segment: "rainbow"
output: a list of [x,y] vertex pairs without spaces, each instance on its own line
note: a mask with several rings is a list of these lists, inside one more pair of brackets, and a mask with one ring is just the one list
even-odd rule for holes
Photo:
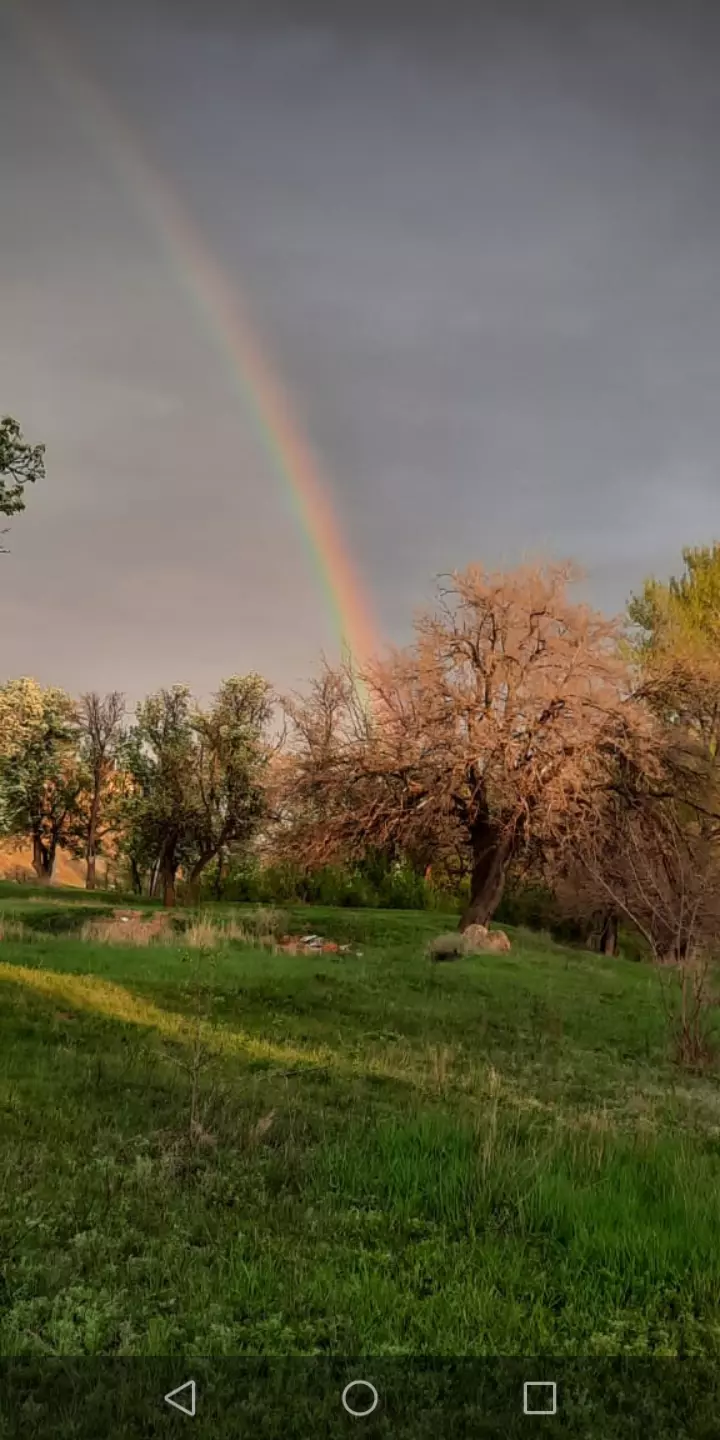
[[147,157],[137,136],[75,54],[38,11],[34,19],[26,5],[18,6],[10,0],[9,12],[23,41],[41,61],[55,84],[79,112],[93,140],[108,154],[136,204],[146,215],[202,325],[225,362],[235,388],[287,498],[307,548],[344,656],[359,665],[379,650],[379,638],[368,599],[363,590],[332,505],[330,485],[322,474],[320,463],[296,419],[278,373],[256,338],[236,289],[216,259],[175,190]]

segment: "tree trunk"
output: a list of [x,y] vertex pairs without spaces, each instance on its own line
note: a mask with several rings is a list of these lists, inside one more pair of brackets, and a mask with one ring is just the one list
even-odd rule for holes
[[39,835],[33,834],[33,851],[32,864],[38,879],[42,881],[44,879],[42,851],[42,843]]
[[162,871],[163,893],[163,903],[166,908],[174,907],[176,903],[176,890],[175,886],[176,874],[176,867],[171,864],[165,864]]
[[155,898],[159,878],[161,871],[161,863],[159,859],[154,865],[151,872],[148,894],[150,899]]
[[213,857],[213,853],[207,853],[201,856],[192,868],[188,877],[188,885],[193,892],[199,888],[199,882],[203,872],[207,867]]
[[224,879],[224,868],[225,856],[223,850],[220,850],[217,860],[217,868],[214,883],[214,893],[215,899],[219,901],[222,900]]
[[460,920],[460,930],[464,931],[472,924],[487,925],[498,906],[503,894],[507,872],[514,848],[514,831],[510,828],[502,830],[488,821],[481,821],[472,830],[473,865],[471,875],[471,885],[470,902]]
[[131,856],[130,860],[131,878],[133,893],[140,895],[142,894],[142,877],[137,860]]
[[95,890],[97,885],[96,868],[96,858],[95,854],[88,854],[86,862],[86,890]]
[[599,944],[600,954],[613,957],[617,956],[619,951],[618,934],[618,916],[616,911],[608,909],[603,916]]
[[33,867],[38,878],[43,883],[51,883],[54,871],[56,851],[56,842],[53,838],[48,845],[44,844],[41,835],[35,834],[33,838]]

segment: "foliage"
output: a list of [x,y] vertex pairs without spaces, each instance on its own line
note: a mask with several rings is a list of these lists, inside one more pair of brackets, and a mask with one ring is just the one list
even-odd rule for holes
[[628,608],[629,619],[636,628],[638,650],[643,655],[674,647],[679,637],[704,643],[717,650],[720,643],[720,543],[705,547],[686,547],[682,553],[684,572],[678,577],[672,577],[666,584],[651,577],[646,580],[640,593],[631,598]]
[[242,850],[254,837],[265,814],[265,775],[271,752],[266,735],[271,715],[270,687],[259,675],[252,674],[244,677],[236,676],[224,681],[207,711],[196,710],[194,720],[196,743],[193,775],[197,788],[196,812],[193,841],[196,854],[190,874],[191,882],[197,880],[208,863],[229,846]]
[[32,836],[33,864],[39,878],[51,880],[58,846],[68,844],[76,821],[78,799],[83,783],[83,773],[78,757],[78,716],[75,704],[65,692],[55,687],[42,687],[31,678],[9,681],[0,688],[0,830],[4,835],[17,838]]
[[258,856],[230,857],[223,869],[218,889],[217,863],[208,867],[200,893],[202,897],[232,901],[271,904],[291,901],[336,906],[340,908],[370,908],[416,910],[456,909],[459,897],[436,887],[431,881],[420,875],[405,861],[378,866],[376,859],[354,865],[331,865],[310,868],[290,863],[263,863]]
[[189,833],[193,816],[192,799],[188,792],[188,782],[192,775],[193,737],[190,690],[184,685],[158,691],[137,706],[135,723],[129,730],[121,748],[122,764],[131,777],[131,786],[125,806],[125,847],[133,860],[145,868],[153,864],[163,871],[166,899],[172,903],[177,868],[190,857]]
[[25,510],[24,492],[26,485],[44,477],[44,459],[45,447],[41,445],[31,446],[24,438],[18,422],[7,415],[0,422],[0,514],[10,516]]
[[194,703],[187,687],[178,686],[158,692],[137,706],[136,719],[122,746],[122,764],[133,780],[125,808],[125,850],[138,871],[152,866],[162,882],[165,903],[174,904],[177,873],[181,866],[191,885],[196,885],[207,866],[229,848],[246,846],[257,832],[264,813],[264,776],[270,753],[266,733],[271,707],[269,688],[257,674],[225,680],[206,711]]
[[308,699],[286,702],[294,745],[286,758],[278,844],[289,856],[322,865],[336,860],[357,861],[372,847],[391,856],[410,855],[416,863],[450,865],[453,856],[471,871],[471,900],[461,923],[486,922],[496,909],[511,862],[532,843],[553,833],[572,796],[593,787],[598,750],[619,726],[630,728],[638,721],[629,696],[630,669],[619,653],[619,627],[566,596],[571,572],[562,567],[492,575],[472,566],[440,591],[438,611],[419,617],[414,646],[369,665],[363,674],[327,668]]
[[96,889],[96,862],[99,855],[108,856],[116,852],[122,828],[124,803],[130,778],[122,769],[119,763],[123,740],[124,698],[118,691],[102,697],[93,691],[82,696],[78,708],[79,741],[78,756],[83,778],[83,787],[79,796],[69,847],[87,863],[86,884],[88,889]]

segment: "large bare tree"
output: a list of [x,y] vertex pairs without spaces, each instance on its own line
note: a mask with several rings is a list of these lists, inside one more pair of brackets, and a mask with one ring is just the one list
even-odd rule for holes
[[279,839],[286,852],[310,864],[360,856],[372,845],[423,855],[462,853],[467,857],[472,897],[460,924],[487,923],[499,903],[510,863],[532,841],[551,834],[559,826],[572,796],[595,784],[598,751],[635,720],[628,664],[620,653],[618,624],[568,597],[568,586],[575,577],[572,567],[523,568],[497,575],[473,566],[440,584],[436,608],[417,618],[415,644],[368,665],[361,675],[350,667],[326,668],[307,698],[287,701],[291,746],[284,762]]

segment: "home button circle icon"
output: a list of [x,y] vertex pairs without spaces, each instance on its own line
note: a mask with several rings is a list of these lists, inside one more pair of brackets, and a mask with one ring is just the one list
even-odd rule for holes
[[356,1418],[363,1418],[372,1414],[377,1407],[379,1402],[378,1390],[369,1382],[361,1379],[350,1382],[342,1392],[342,1404],[347,1413]]

